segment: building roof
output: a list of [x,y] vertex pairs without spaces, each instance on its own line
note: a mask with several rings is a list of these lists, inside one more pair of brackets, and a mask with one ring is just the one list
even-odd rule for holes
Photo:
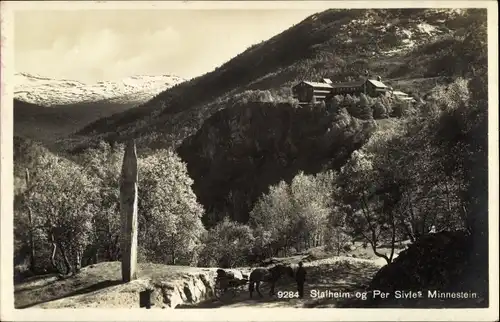
[[[360,81],[349,82],[337,83],[315,82],[307,81],[303,81],[300,83],[304,83],[310,86],[317,88],[325,88],[329,89],[334,88],[357,87],[361,87],[365,82],[364,80],[358,80]],[[389,87],[387,86],[380,81],[369,79],[368,82],[372,83],[375,87],[380,88],[381,88],[385,89]],[[326,80],[324,81],[328,80],[330,79],[324,79]],[[299,84],[295,85],[296,86]]]
[[408,96],[408,94],[401,91],[393,91],[393,93],[392,91],[393,95],[400,96]]
[[349,82],[337,83],[332,84],[332,87],[335,88],[353,87],[359,87],[364,84],[364,81],[357,81],[353,82]]
[[375,86],[381,88],[385,88],[389,87],[387,86],[380,81],[370,79],[367,81],[371,83]]
[[333,87],[330,84],[317,82],[304,81],[302,82],[313,87],[320,88],[327,88],[329,89]]
[[414,100],[414,98],[412,97],[399,97],[399,99],[404,100]]

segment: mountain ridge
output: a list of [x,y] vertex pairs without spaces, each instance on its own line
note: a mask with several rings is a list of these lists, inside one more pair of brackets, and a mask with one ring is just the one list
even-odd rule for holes
[[137,75],[131,76],[115,81],[101,81],[93,83],[85,83],[80,81],[65,79],[57,79],[23,72],[15,73],[15,82],[14,97],[19,100],[29,103],[48,107],[56,105],[65,105],[94,102],[122,97],[130,100],[143,102],[157,94],[185,80],[177,76],[167,75],[152,76],[146,75]]

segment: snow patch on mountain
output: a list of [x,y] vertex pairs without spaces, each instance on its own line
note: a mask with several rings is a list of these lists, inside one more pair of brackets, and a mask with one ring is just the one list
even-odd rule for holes
[[[384,51],[381,53],[391,56],[407,52],[411,50],[418,45],[424,42],[427,42],[439,36],[445,32],[442,28],[426,23],[422,22],[413,26],[408,26],[405,28],[401,28],[397,26],[394,26],[395,31],[396,36],[401,39],[401,45],[394,48],[390,50]],[[393,27],[389,22],[387,25],[383,26],[382,31],[386,32],[387,28]]]
[[109,101],[115,103],[135,103],[140,104],[147,101],[161,92],[186,80],[179,77],[170,75],[150,76],[144,75],[128,77],[117,81],[106,81],[93,84],[86,84],[78,81],[62,79],[53,79],[37,75],[25,73],[16,73],[14,81],[14,98],[30,103],[45,106],[65,105],[81,103],[90,103],[102,101]]
[[436,27],[426,23],[421,23],[417,25],[417,29],[418,28],[420,32],[428,34],[428,35],[432,35],[438,32],[439,32],[437,28]]

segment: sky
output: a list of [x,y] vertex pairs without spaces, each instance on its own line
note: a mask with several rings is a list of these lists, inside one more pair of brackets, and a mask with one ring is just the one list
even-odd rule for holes
[[320,10],[316,9],[230,10],[161,10],[157,9],[137,10],[95,10],[60,10],[16,11],[14,18],[14,53],[15,71],[29,73],[52,78],[77,80],[84,82],[93,82],[119,79],[135,75],[174,75],[189,79],[211,71],[252,45],[272,37]]

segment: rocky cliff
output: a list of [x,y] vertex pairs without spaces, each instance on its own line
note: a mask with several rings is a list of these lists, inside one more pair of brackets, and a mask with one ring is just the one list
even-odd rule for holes
[[213,298],[216,272],[216,268],[201,268],[142,263],[138,264],[138,279],[125,283],[121,282],[120,262],[104,262],[86,267],[78,274],[66,279],[60,280],[55,277],[45,276],[36,276],[15,285],[15,308],[73,308],[77,307],[88,308],[104,307],[109,308],[139,308],[139,293],[146,290],[150,290],[152,308],[174,308],[182,304],[191,304]]
[[297,107],[287,103],[271,103],[256,102],[247,104],[241,103],[218,112],[208,119],[197,133],[185,140],[178,150],[179,154],[188,165],[189,174],[194,180],[194,189],[201,203],[218,219],[226,214],[238,221],[246,222],[253,203],[269,186],[283,180],[290,180],[300,171],[315,173],[328,168],[337,168],[349,157],[351,152],[358,148],[365,142],[376,125],[373,121],[361,121],[351,117],[345,113],[332,113],[321,107]]

